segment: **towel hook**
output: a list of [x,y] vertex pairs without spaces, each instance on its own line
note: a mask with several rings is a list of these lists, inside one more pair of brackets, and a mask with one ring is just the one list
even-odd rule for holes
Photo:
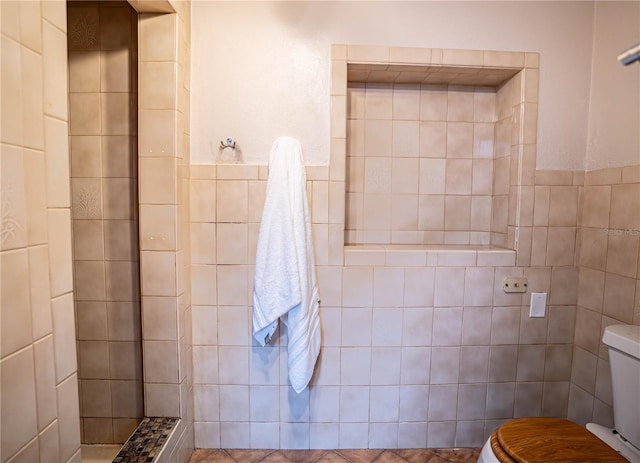
[[236,149],[236,143],[231,137],[227,137],[225,142],[221,141],[220,142],[220,148],[223,150],[227,148],[230,148],[234,150]]

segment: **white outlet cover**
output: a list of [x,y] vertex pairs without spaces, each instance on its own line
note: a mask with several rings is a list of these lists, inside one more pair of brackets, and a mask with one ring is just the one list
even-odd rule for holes
[[529,316],[533,318],[538,317],[544,317],[546,313],[546,301],[547,293],[531,293],[530,312]]

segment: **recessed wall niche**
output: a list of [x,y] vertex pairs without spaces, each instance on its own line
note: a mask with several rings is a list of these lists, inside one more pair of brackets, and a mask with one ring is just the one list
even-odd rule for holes
[[[340,130],[344,131],[345,175],[345,245],[450,245],[493,246],[516,250],[521,226],[531,226],[531,213],[520,213],[533,207],[528,186],[533,186],[537,121],[538,54],[532,53],[377,47],[336,45],[333,49],[332,114],[332,164],[340,144]],[[338,123],[340,95],[344,95],[344,128]]]

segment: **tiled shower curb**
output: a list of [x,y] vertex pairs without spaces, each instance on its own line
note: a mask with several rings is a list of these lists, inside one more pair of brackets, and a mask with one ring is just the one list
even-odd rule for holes
[[139,425],[136,430],[127,441],[113,460],[113,463],[147,463],[156,462],[165,445],[176,428],[180,418],[158,417],[145,417]]

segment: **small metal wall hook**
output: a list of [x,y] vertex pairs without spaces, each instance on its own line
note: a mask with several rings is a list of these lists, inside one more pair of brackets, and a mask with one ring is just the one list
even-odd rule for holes
[[234,150],[236,149],[236,143],[231,137],[227,137],[225,142],[221,141],[220,142],[220,149],[223,149],[230,148]]

